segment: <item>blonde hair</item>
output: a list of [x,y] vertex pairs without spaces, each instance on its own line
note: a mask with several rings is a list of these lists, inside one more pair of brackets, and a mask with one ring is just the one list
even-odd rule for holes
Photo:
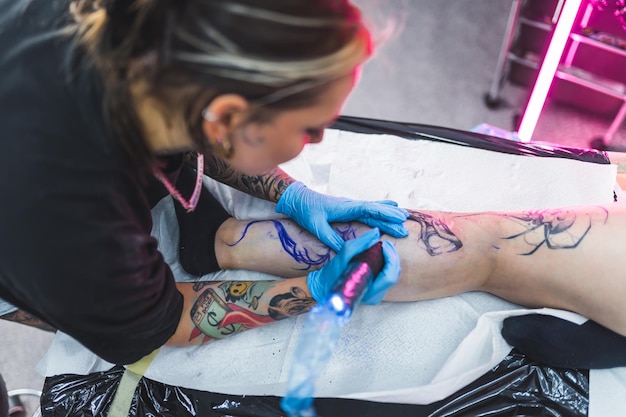
[[216,95],[224,93],[240,94],[257,106],[256,118],[268,118],[274,111],[311,105],[329,83],[350,73],[371,54],[371,42],[369,33],[362,23],[360,11],[347,0],[302,0],[286,2],[279,0],[140,0],[73,0],[71,10],[77,22],[75,33],[98,69],[103,73],[107,90],[107,105],[110,121],[129,153],[140,163],[148,161],[151,156],[142,137],[141,124],[132,106],[132,84],[139,82],[146,86],[143,90],[161,104],[163,117],[183,118],[196,145],[202,150],[208,144],[201,132],[201,109]]

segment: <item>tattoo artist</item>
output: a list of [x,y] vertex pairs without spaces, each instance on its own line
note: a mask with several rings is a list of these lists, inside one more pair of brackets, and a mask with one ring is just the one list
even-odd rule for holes
[[[277,203],[276,212],[289,216],[339,254],[328,267],[339,269],[348,261],[345,246],[353,253],[368,248],[378,239],[375,232],[347,246],[328,223],[357,220],[394,237],[404,237],[407,213],[392,202],[362,202],[318,194],[276,167],[299,154],[305,144],[322,141],[323,130],[335,120],[354,85],[361,65],[371,53],[371,40],[357,10],[349,1],[297,0],[287,2],[275,0],[62,0],[0,1],[0,113],[4,149],[0,156],[0,193],[5,199],[0,212],[0,297],[18,308],[4,313],[4,318],[34,323],[64,331],[109,362],[130,364],[175,339],[189,340],[189,307],[198,295],[176,282],[151,236],[151,208],[168,193],[173,197],[181,230],[180,252],[182,265],[193,274],[220,268],[211,252],[216,230],[228,215],[202,186],[202,172],[245,192]],[[392,244],[385,245],[386,265],[368,299],[376,304],[399,276],[399,261]],[[326,267],[302,280],[304,295],[318,299],[336,277]],[[200,261],[195,254],[206,254]]]

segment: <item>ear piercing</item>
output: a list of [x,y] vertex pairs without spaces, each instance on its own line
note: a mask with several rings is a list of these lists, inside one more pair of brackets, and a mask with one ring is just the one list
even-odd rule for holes
[[207,109],[209,108],[204,108],[201,113],[204,120],[211,122],[215,122],[219,120],[216,114],[215,114]]
[[223,158],[228,159],[232,158],[234,154],[234,149],[232,143],[228,137],[225,137],[216,139],[216,143],[213,148],[218,147],[217,151]]
[[[213,150],[217,152],[220,156],[226,159],[230,159],[234,155],[234,151],[232,143],[228,137],[221,137],[214,140],[208,139],[213,143],[211,143]],[[219,117],[206,108],[202,110],[202,117],[205,121],[214,122],[219,121]]]

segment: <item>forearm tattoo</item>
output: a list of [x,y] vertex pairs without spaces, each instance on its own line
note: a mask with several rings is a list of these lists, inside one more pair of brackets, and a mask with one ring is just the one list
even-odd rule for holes
[[463,244],[459,238],[455,235],[444,221],[433,216],[420,212],[412,210],[408,210],[409,214],[409,221],[417,222],[420,226],[420,230],[417,236],[412,236],[420,245],[424,246],[429,255],[434,256],[457,251],[462,248]]
[[503,237],[506,240],[521,239],[528,247],[527,251],[520,253],[520,255],[532,255],[544,246],[550,249],[572,249],[578,247],[590,231],[594,222],[598,221],[604,224],[608,218],[608,210],[598,206],[599,213],[583,212],[565,209],[552,209],[528,211],[518,215],[501,214],[501,216],[519,225],[521,229],[519,232]]
[[224,338],[238,333],[245,330],[257,327],[306,312],[314,305],[315,300],[307,295],[303,289],[295,286],[291,287],[289,292],[277,294],[271,297],[268,304],[264,304],[262,300],[278,281],[230,281],[218,285],[210,282],[196,283],[193,288],[196,292],[201,292],[191,309],[191,318],[194,328],[190,336],[190,341],[202,336],[202,343]]
[[204,173],[215,180],[230,186],[248,194],[270,201],[277,202],[280,198],[288,186],[296,181],[278,167],[263,175],[255,176],[244,174],[234,169],[224,160],[214,155],[205,155],[205,166]]
[[43,330],[51,332],[55,332],[57,330],[55,328],[42,320],[22,310],[16,310],[16,311],[0,316],[0,319],[6,320],[33,327]]

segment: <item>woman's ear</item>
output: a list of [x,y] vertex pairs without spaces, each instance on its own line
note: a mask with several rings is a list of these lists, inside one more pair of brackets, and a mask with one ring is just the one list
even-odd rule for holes
[[204,134],[213,145],[229,135],[230,132],[239,126],[245,121],[249,107],[248,101],[240,95],[232,94],[226,94],[215,97],[203,111],[203,122],[202,126]]

